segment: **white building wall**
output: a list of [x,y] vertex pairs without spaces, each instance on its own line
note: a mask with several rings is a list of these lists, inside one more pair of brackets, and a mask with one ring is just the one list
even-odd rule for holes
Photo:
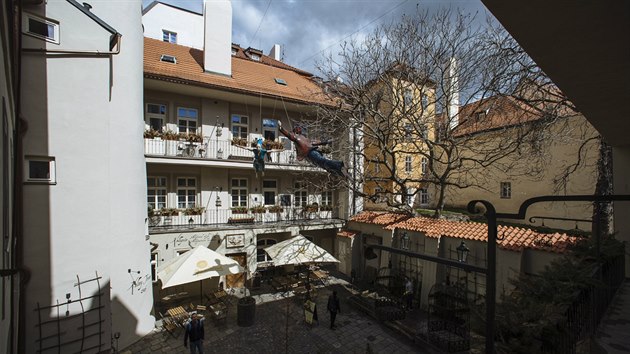
[[203,49],[204,35],[204,23],[202,15],[158,3],[143,15],[142,19],[142,23],[144,27],[144,36],[160,40],[163,40],[163,30],[177,33],[177,44],[198,49]]
[[[98,294],[95,283],[83,284],[80,295],[77,282],[100,276],[104,313],[105,348],[109,348],[110,336],[119,331],[118,345],[122,348],[153,329],[155,320],[150,314],[152,306],[152,291],[150,286],[149,245],[145,237],[146,199],[146,180],[142,140],[137,138],[143,132],[142,114],[142,41],[140,1],[115,2],[91,0],[92,12],[123,35],[120,53],[109,58],[86,55],[46,56],[37,53],[24,55],[23,62],[22,110],[29,127],[24,137],[24,156],[53,156],[56,164],[56,184],[24,184],[24,215],[25,263],[32,273],[26,291],[26,352],[35,352],[38,338],[36,308],[70,300],[67,309],[70,315],[81,313],[83,307],[87,309],[99,306],[98,297],[79,302],[78,298]],[[47,44],[48,49],[108,51],[110,33],[65,0],[34,6],[25,6],[25,11],[39,12],[60,23],[62,37],[59,45]],[[82,336],[76,327],[68,325],[63,336],[64,341]],[[40,47],[42,43],[29,39],[24,41],[25,46]],[[54,310],[43,315],[57,316]]]

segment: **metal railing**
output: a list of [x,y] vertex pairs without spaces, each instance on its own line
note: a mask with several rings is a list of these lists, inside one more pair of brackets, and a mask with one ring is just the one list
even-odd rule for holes
[[[231,144],[231,141],[221,140],[205,140],[201,143],[175,140],[144,139],[144,151],[146,156],[164,157],[175,157],[193,159],[228,160],[251,162],[253,159],[253,152],[248,150]],[[270,152],[267,164],[278,164],[302,166],[310,166],[306,161],[298,161],[293,150],[286,150],[279,152]]]
[[157,215],[149,216],[149,227],[155,229],[177,227],[196,227],[218,225],[259,224],[300,221],[315,220],[327,220],[334,219],[338,214],[337,210],[315,210],[310,208],[294,207],[283,207],[281,211],[274,212],[267,210],[261,213],[249,211],[245,212],[237,212],[230,209],[212,209],[204,211],[201,215],[185,215],[183,211],[175,215]]

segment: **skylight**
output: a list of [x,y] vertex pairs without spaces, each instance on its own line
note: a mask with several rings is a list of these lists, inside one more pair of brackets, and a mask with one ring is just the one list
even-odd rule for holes
[[175,56],[167,55],[162,54],[160,58],[160,61],[167,62],[171,63],[176,64],[177,61]]
[[276,83],[280,85],[287,86],[287,82],[283,79],[279,78],[276,78],[274,79]]

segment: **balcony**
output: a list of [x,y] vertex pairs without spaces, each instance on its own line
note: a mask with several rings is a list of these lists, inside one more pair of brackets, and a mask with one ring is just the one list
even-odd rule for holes
[[[162,157],[188,159],[195,160],[240,162],[251,163],[253,160],[253,153],[250,151],[231,144],[231,141],[221,140],[204,140],[204,143],[172,140],[148,139],[144,138],[144,145],[145,157]],[[285,150],[283,151],[270,153],[271,161],[266,162],[267,165],[286,165],[300,167],[307,167],[311,166],[308,162],[296,160],[294,150]],[[319,170],[317,167],[312,169]]]
[[179,211],[174,215],[150,215],[148,219],[151,231],[171,229],[210,227],[223,227],[247,225],[256,225],[261,226],[266,224],[293,223],[312,221],[320,221],[333,220],[338,213],[336,209],[323,207],[319,208],[310,206],[312,207],[276,207],[270,211],[269,208],[263,212],[252,212],[250,209],[244,212],[227,209],[212,209],[204,211],[201,215],[185,215],[183,211]]

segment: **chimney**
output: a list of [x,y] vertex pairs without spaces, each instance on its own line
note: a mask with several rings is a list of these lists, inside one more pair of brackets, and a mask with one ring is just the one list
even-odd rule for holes
[[449,128],[453,129],[458,126],[459,115],[458,117],[459,109],[459,89],[457,71],[457,62],[454,57],[449,60],[447,74],[446,82],[448,89],[447,97],[448,99],[447,105],[448,103],[447,111],[449,122]]
[[232,58],[231,54],[232,34],[232,9],[231,0],[204,0],[204,71],[224,75],[231,76],[231,62]]
[[269,56],[278,61],[282,61],[281,54],[281,48],[280,44],[274,44],[269,53]]

